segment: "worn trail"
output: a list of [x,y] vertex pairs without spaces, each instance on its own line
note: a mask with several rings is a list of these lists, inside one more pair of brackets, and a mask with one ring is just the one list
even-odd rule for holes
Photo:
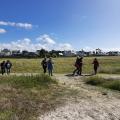
[[[70,87],[71,89],[75,89],[79,91],[79,92],[80,93],[75,96],[71,96],[71,98],[66,99],[66,104],[63,106],[57,108],[53,111],[50,111],[39,117],[38,120],[120,120],[120,93],[118,92],[114,92],[106,90],[99,90],[98,88],[84,84],[83,77],[77,77],[67,76],[63,74],[56,74],[54,77],[62,84],[66,86],[66,87]],[[107,74],[105,77],[109,78],[108,77]],[[103,76],[102,74],[101,76]],[[118,79],[118,76],[117,77]],[[104,94],[105,93],[107,94]]]

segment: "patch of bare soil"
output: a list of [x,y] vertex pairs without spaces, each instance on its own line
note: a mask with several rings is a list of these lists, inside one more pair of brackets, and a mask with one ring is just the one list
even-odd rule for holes
[[70,88],[78,91],[78,94],[74,95],[69,96],[71,97],[66,98],[65,97],[66,101],[64,105],[55,109],[51,111],[49,111],[38,117],[38,120],[120,120],[120,93],[116,91],[112,91],[98,88],[93,86],[87,85],[84,83],[83,76],[81,77],[76,76],[78,77],[67,76],[63,74],[59,74],[61,75],[57,75],[53,76],[59,81],[59,83],[68,88]]

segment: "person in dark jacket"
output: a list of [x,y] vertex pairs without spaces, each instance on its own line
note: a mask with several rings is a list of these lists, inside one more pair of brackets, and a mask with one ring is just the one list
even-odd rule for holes
[[79,55],[76,60],[75,65],[76,69],[73,71],[73,75],[75,75],[76,72],[78,74],[76,75],[81,75],[82,73],[82,68],[83,62],[82,61],[83,57],[79,57]]
[[96,57],[95,59],[94,59],[92,64],[94,65],[94,72],[96,76],[98,68],[99,67],[99,63]]
[[43,68],[44,73],[46,73],[47,67],[47,60],[45,56],[44,60],[42,60],[41,64]]
[[5,72],[5,61],[4,61],[0,64],[1,66],[1,72],[3,76]]
[[82,75],[82,70],[83,62],[83,58],[82,56],[79,60],[78,64],[79,68],[78,74],[81,75]]
[[80,57],[78,55],[77,58],[75,62],[75,67],[77,68],[73,71],[73,75],[77,74],[75,73],[79,74],[79,61]]
[[51,57],[50,57],[47,63],[47,65],[49,76],[52,76],[53,74],[53,64],[54,64]]
[[7,74],[10,74],[11,70],[12,64],[8,59],[6,63],[5,62],[5,67]]

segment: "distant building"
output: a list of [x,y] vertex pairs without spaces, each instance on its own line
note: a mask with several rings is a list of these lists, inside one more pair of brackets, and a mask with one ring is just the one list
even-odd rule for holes
[[63,54],[64,56],[69,57],[76,56],[77,55],[75,51],[64,51]]
[[39,55],[35,52],[30,52],[26,55],[29,57],[37,57]]
[[12,52],[12,56],[21,56],[23,54],[19,51],[21,50],[13,50]]
[[28,56],[29,52],[25,50],[22,51],[22,56]]
[[61,52],[60,51],[59,56],[63,56],[63,53]]
[[22,56],[25,57],[37,57],[39,55],[35,52],[30,52],[25,50],[23,51],[22,52]]
[[120,52],[118,51],[111,51],[107,53],[109,56],[120,56]]
[[78,51],[75,53],[79,56],[83,56],[81,57],[85,56],[85,51],[83,50],[79,51]]
[[1,50],[0,56],[11,56],[11,51],[8,49],[5,49]]

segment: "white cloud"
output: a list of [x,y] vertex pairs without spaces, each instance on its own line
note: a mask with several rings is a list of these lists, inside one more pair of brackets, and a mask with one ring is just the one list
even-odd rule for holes
[[120,51],[120,48],[101,48],[102,50],[106,52],[111,51]]
[[37,41],[42,42],[44,44],[49,45],[53,45],[57,43],[49,36],[50,35],[44,34],[37,38]]
[[[100,48],[103,52],[116,51],[120,51],[120,48]],[[96,49],[97,48],[93,48],[91,47],[87,46],[83,48],[83,50],[88,51],[95,51]]]
[[94,51],[95,49],[91,47],[87,46],[83,48],[83,50],[88,51]]
[[36,38],[36,41],[32,42],[32,40],[28,38],[25,38],[21,40],[13,41],[9,43],[5,44],[7,43],[0,43],[0,49],[9,48],[7,49],[15,50],[19,50],[23,51],[21,50],[35,51],[40,49],[53,50],[51,49],[58,50],[71,50],[73,49],[71,45],[68,43],[56,43],[55,40],[52,39],[49,35],[45,34],[41,35],[40,37]]
[[27,29],[32,29],[33,25],[28,23],[19,23],[11,22],[7,21],[9,22],[1,21],[0,20],[0,25],[5,26],[9,26],[22,28]]
[[58,47],[59,50],[73,50],[73,46],[72,48],[71,44],[67,43],[61,43],[63,44],[59,44]]
[[16,23],[16,26],[19,27],[27,29],[30,29],[34,26],[32,24],[26,23]]
[[3,34],[7,32],[5,29],[0,28],[0,34]]
[[[44,48],[45,49],[44,45],[43,45],[39,43],[32,43],[32,40],[28,38],[24,38],[23,40],[19,40],[11,42],[10,45],[9,49],[15,50],[15,49],[19,50],[23,51],[21,50],[35,51],[38,49]],[[11,49],[11,47],[12,47],[12,48]]]

